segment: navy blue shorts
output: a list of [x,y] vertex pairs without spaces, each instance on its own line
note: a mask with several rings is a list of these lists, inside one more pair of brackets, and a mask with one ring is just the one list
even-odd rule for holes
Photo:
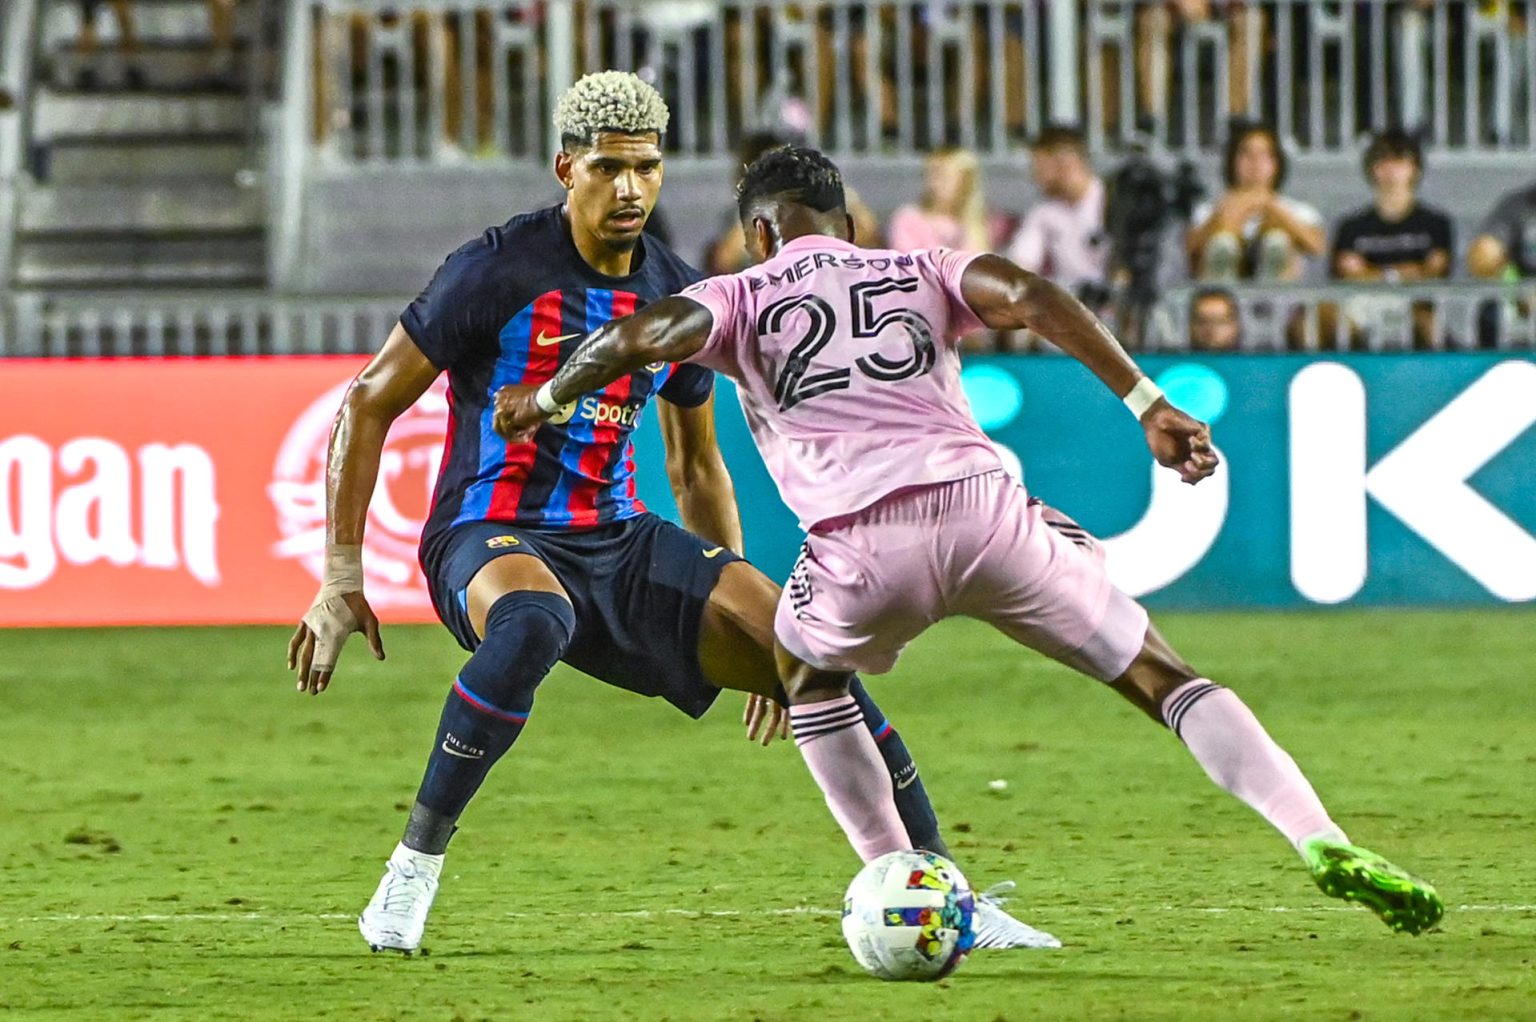
[[725,565],[742,559],[649,512],[582,532],[535,531],[495,522],[465,523],[432,538],[422,551],[422,564],[437,615],[467,651],[480,644],[467,615],[466,595],[468,584],[486,563],[505,555],[533,555],[549,568],[570,597],[578,624],[562,661],[599,680],[648,697],[661,697],[694,718],[703,716],[720,691],[704,677],[697,656],[701,615]]

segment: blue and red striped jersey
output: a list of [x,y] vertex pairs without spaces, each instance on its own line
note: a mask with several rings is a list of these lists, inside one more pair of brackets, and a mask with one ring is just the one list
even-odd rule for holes
[[449,375],[449,423],[439,474],[421,544],[424,552],[433,538],[457,524],[489,520],[542,530],[583,530],[643,513],[636,495],[631,435],[648,400],[658,395],[680,406],[698,406],[710,397],[714,376],[697,366],[657,363],[578,399],[542,425],[530,441],[509,443],[492,431],[495,393],[507,383],[540,384],[550,379],[587,332],[697,281],[700,275],[652,236],[642,236],[630,275],[613,279],[591,269],[576,249],[560,205],[515,217],[450,254],[427,288],[401,315],[401,324],[422,352]]

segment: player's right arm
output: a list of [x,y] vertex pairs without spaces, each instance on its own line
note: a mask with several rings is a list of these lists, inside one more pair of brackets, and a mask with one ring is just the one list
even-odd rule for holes
[[346,393],[332,429],[326,474],[327,516],[324,577],[320,591],[289,642],[288,668],[297,672],[297,691],[317,694],[327,688],[341,649],[350,633],[363,632],[376,659],[385,658],[377,619],[364,597],[361,553],[368,508],[377,478],[385,438],[391,424],[427,390],[440,371],[422,352],[402,325],[397,323],[383,347],[356,377]]
[[970,261],[960,277],[960,295],[985,325],[996,330],[1031,329],[1080,361],[1137,413],[1156,461],[1179,471],[1183,481],[1193,484],[1213,474],[1219,460],[1211,446],[1208,426],[1171,406],[1101,321],[1069,293],[1053,283],[998,256],[982,255]]

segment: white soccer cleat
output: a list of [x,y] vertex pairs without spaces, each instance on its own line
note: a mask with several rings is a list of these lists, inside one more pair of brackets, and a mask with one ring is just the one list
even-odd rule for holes
[[976,907],[974,919],[975,949],[1052,949],[1062,947],[1061,942],[1051,934],[1034,928],[1012,917],[1001,907],[1007,899],[1004,895],[1015,888],[1013,881],[1004,881],[976,895]]
[[444,855],[416,852],[399,843],[387,863],[385,873],[368,905],[358,919],[359,930],[373,951],[394,950],[410,953],[419,949],[427,917],[438,889]]

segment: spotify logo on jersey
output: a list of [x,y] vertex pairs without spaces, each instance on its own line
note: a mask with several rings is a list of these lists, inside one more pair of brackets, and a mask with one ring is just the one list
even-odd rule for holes
[[628,428],[632,427],[640,420],[641,406],[607,401],[599,394],[589,394],[577,401],[566,404],[550,417],[549,422],[558,425],[565,425],[574,420],[595,425],[610,424]]

